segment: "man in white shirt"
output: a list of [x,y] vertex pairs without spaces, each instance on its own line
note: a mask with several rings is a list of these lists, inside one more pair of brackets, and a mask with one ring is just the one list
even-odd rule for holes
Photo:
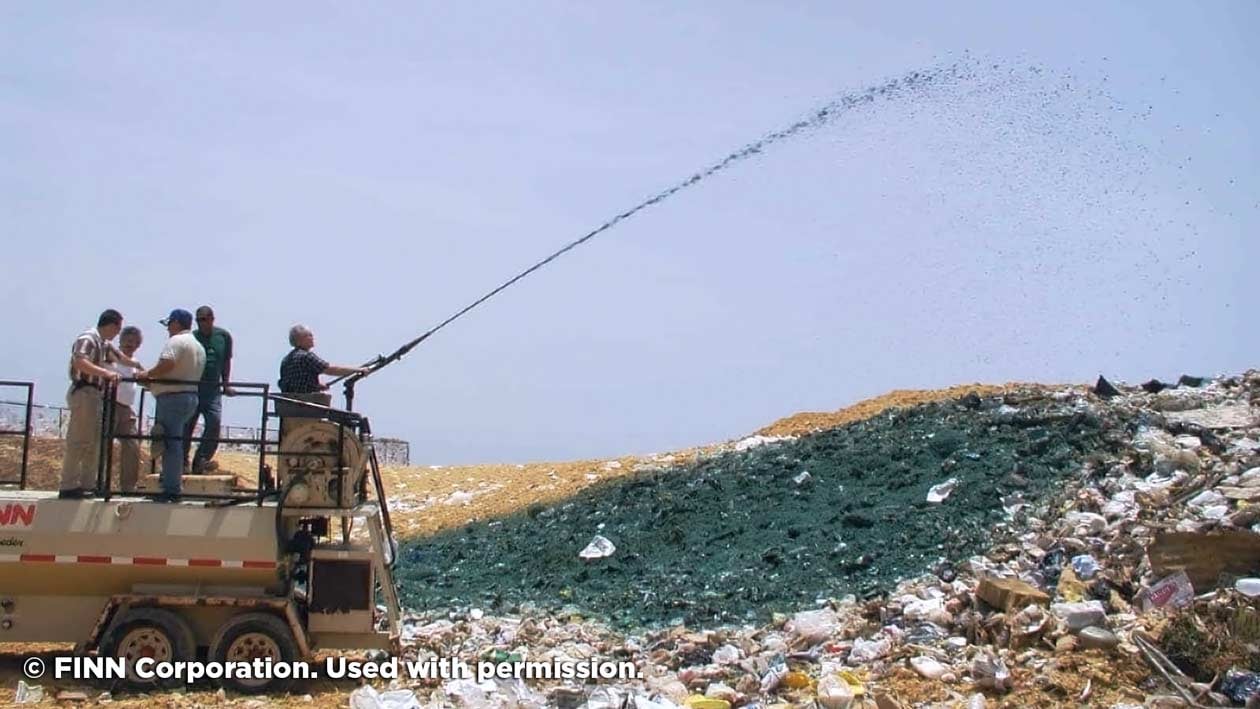
[[[135,382],[120,381],[115,388],[114,436],[137,436],[136,400],[137,391]],[[135,491],[138,479],[140,441],[135,438],[119,438],[120,448],[119,489],[126,493]],[[140,328],[133,326],[127,326],[122,329],[119,340],[119,348],[125,356],[134,360],[134,355],[142,343],[142,334]],[[136,378],[143,370],[118,360],[109,365],[123,379]]]
[[157,501],[174,502],[181,493],[184,455],[184,428],[196,411],[198,400],[198,386],[205,366],[206,356],[204,348],[191,333],[193,317],[189,310],[173,309],[167,318],[159,322],[166,326],[170,337],[161,353],[157,364],[141,376],[142,381],[159,380],[148,385],[155,397],[155,413],[156,425],[161,427],[163,442],[162,466],[160,478],[163,495]]

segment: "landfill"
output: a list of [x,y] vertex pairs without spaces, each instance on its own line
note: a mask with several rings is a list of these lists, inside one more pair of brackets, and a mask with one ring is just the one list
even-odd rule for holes
[[[405,539],[397,572],[405,606],[401,660],[451,659],[492,664],[631,662],[635,677],[607,680],[436,677],[317,687],[312,695],[252,698],[200,691],[149,696],[101,695],[95,702],[119,706],[196,705],[384,707],[726,709],[734,707],[1198,707],[1260,705],[1260,371],[1239,375],[1131,385],[1102,379],[1094,386],[1010,386],[874,409],[866,416],[806,429],[801,422],[691,454],[591,465],[585,486],[565,498],[545,497],[515,512],[477,518]],[[26,681],[12,697],[26,705],[52,704],[59,692]],[[435,508],[447,513],[479,504],[474,501]]]
[[[645,470],[592,487],[569,500],[416,540],[407,547],[402,589],[414,612],[405,623],[408,653],[442,656],[634,660],[642,678],[622,683],[482,683],[476,691],[449,683],[413,688],[419,706],[725,707],[1098,706],[1238,706],[1260,699],[1260,613],[1254,605],[1260,574],[1260,372],[1153,387],[1101,381],[1096,387],[1028,387],[887,411],[833,429],[732,444],[683,465]],[[578,555],[593,538],[610,539],[611,554],[590,560]]]

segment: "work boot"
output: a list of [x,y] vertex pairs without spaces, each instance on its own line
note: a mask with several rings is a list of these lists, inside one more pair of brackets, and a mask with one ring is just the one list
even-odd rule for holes
[[[191,468],[191,474],[200,475],[204,473],[206,469],[206,465],[205,461],[194,459]],[[189,474],[189,470],[186,465],[185,474]]]
[[219,465],[216,461],[212,460],[204,461],[203,468],[206,473],[217,471],[219,469]]

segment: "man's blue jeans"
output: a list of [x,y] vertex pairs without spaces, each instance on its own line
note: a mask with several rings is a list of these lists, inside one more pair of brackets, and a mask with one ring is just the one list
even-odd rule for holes
[[161,425],[164,440],[160,480],[163,493],[167,495],[179,495],[182,490],[182,477],[184,458],[184,429],[198,407],[198,395],[194,392],[178,392],[158,395],[156,399],[155,422]]
[[198,418],[204,417],[203,432],[193,460],[193,472],[197,472],[200,467],[215,456],[219,442],[222,414],[222,393],[218,386],[199,390],[198,403],[192,416],[184,428],[185,436],[184,461],[186,462],[191,449],[193,434]]

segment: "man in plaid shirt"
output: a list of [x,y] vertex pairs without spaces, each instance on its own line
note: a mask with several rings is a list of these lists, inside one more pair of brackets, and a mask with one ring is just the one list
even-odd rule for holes
[[142,370],[140,363],[124,354],[111,342],[123,328],[123,317],[117,310],[107,309],[99,315],[97,327],[86,330],[77,337],[72,347],[69,369],[70,387],[67,396],[70,418],[66,435],[66,446],[60,483],[60,497],[64,499],[91,497],[95,491],[101,445],[101,432],[104,395],[118,382],[120,375],[108,366],[115,361]]

